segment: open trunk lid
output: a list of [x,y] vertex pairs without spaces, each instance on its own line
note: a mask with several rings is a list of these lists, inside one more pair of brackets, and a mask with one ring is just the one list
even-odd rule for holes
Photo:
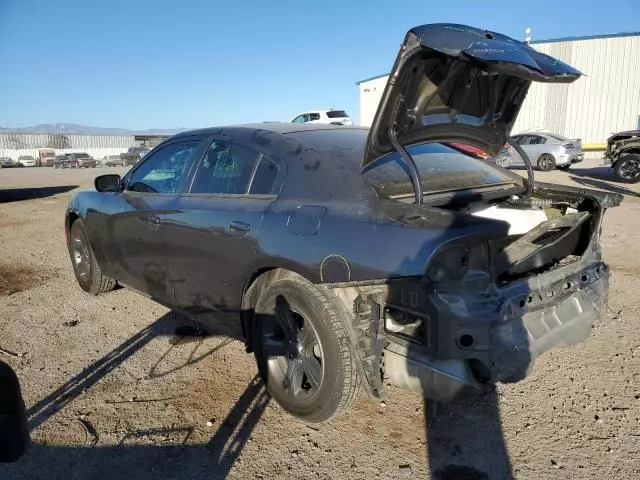
[[498,33],[456,24],[430,24],[412,28],[406,35],[384,91],[370,130],[362,163],[363,169],[382,156],[395,150],[389,134],[393,132],[399,143],[405,147],[421,143],[434,142],[462,143],[476,147],[492,156],[500,152],[509,134],[532,81],[570,83],[580,77],[581,72],[554,58],[539,52],[519,41]]

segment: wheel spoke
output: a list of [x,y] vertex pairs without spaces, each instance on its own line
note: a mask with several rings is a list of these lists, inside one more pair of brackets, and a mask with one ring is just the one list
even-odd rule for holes
[[275,312],[275,316],[285,335],[290,339],[296,341],[298,334],[298,326],[295,318],[292,311],[286,303],[287,302],[278,302],[276,306]]
[[302,383],[303,379],[304,371],[302,367],[302,360],[298,358],[289,361],[288,364],[284,379],[284,387],[295,397],[301,393],[302,389]]
[[302,369],[306,375],[309,383],[314,390],[318,389],[321,383],[322,379],[322,367],[318,359],[317,359],[312,355],[302,357]]
[[299,331],[297,341],[300,346],[305,350],[310,350],[314,347],[312,346],[317,343],[317,340],[314,332],[311,326],[306,323]]

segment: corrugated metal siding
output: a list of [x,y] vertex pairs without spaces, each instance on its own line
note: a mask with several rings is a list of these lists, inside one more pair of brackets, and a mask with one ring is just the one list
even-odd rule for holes
[[[538,50],[556,57],[581,70],[586,75],[570,85],[532,83],[512,133],[524,130],[545,129],[574,138],[581,138],[584,143],[603,143],[612,132],[640,128],[640,35],[621,36],[531,44]],[[360,83],[360,124],[370,126],[388,76]]]
[[51,134],[0,133],[0,149],[26,149],[49,148],[121,148],[136,146],[135,136],[115,135],[71,135],[55,133]]
[[513,132],[532,129],[546,129],[573,138],[581,138],[584,143],[603,143],[611,133],[640,127],[640,36],[617,37],[547,43],[532,46],[540,51],[551,55],[581,70],[586,75],[570,85],[552,84],[534,84],[527,95]]

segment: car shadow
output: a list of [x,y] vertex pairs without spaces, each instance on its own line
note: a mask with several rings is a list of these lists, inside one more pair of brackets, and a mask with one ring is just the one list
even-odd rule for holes
[[26,188],[4,189],[0,189],[0,203],[5,203],[35,199],[44,198],[68,192],[80,187],[77,185],[68,185],[64,186],[40,187]]
[[618,185],[626,183],[617,177],[612,168],[608,166],[601,166],[592,168],[577,168],[571,167],[569,178],[577,183],[585,186],[604,190],[615,193],[637,197],[640,197],[640,193],[635,192],[629,188]]
[[[79,420],[92,440],[80,446],[33,444],[22,458],[13,464],[0,465],[0,478],[63,478],[67,479],[156,478],[202,478],[225,479],[237,461],[269,402],[269,397],[262,381],[256,374],[207,442],[195,444],[188,442],[196,426],[188,424],[173,424],[169,427],[137,429],[126,433],[115,445],[99,446],[99,434],[90,422]],[[42,425],[139,351],[155,338],[170,337],[170,347],[153,366],[149,374],[153,377],[163,376],[198,362],[230,344],[237,336],[228,337],[229,332],[238,332],[237,328],[225,324],[230,318],[223,318],[219,329],[213,328],[203,331],[201,327],[175,312],[169,312],[131,337],[71,378],[67,382],[27,409],[28,424],[31,432]],[[179,367],[160,371],[158,367],[176,346],[194,343],[194,348]],[[195,351],[202,346],[204,336],[219,335],[225,337],[217,346],[201,353]],[[140,400],[141,402],[166,401],[166,398]],[[159,439],[152,445],[147,445],[150,438]],[[125,403],[123,399],[106,403]]]
[[[405,265],[415,264],[417,259],[430,258],[428,267],[444,268],[447,273],[437,281],[432,278],[430,268],[420,280],[420,287],[402,282],[389,282],[385,304],[406,312],[427,311],[422,320],[424,326],[415,337],[418,341],[404,341],[406,357],[401,363],[405,364],[409,383],[425,392],[423,406],[428,471],[433,480],[469,480],[512,479],[514,475],[501,422],[498,390],[495,386],[499,377],[514,382],[524,379],[531,365],[530,345],[523,318],[525,311],[499,301],[498,311],[482,309],[481,304],[496,293],[493,276],[482,276],[489,269],[478,265],[478,253],[490,259],[492,265],[500,264],[504,255],[499,247],[490,254],[488,250],[450,249],[447,258],[428,255],[433,247],[429,243],[416,256],[406,256],[397,271],[405,271]],[[430,398],[432,392],[453,396],[451,392],[458,390],[461,394],[452,401],[437,401]],[[443,231],[461,228],[465,220],[455,216],[448,225],[442,225]],[[468,255],[470,251],[476,255],[464,270],[457,254]],[[431,305],[425,300],[417,300],[416,289],[430,293]],[[463,335],[473,335],[472,345],[463,345]],[[503,228],[506,236],[508,224],[495,220],[497,229]],[[530,291],[527,287],[518,292],[518,298],[529,296]],[[386,325],[386,312],[380,311],[381,329]],[[388,362],[388,346],[383,361]]]
[[[269,398],[263,384],[256,376],[248,385],[208,442],[204,444],[191,444],[189,440],[195,429],[194,425],[180,424],[162,428],[138,429],[123,436],[116,445],[105,446],[95,445],[75,446],[34,444],[21,459],[12,464],[0,465],[0,477],[5,478],[19,478],[40,479],[63,478],[69,480],[128,478],[165,478],[182,479],[205,478],[215,480],[228,478],[230,472],[240,456],[255,427],[259,422],[269,402]],[[153,445],[149,445],[149,439],[153,439]],[[133,442],[143,440],[143,444]]]

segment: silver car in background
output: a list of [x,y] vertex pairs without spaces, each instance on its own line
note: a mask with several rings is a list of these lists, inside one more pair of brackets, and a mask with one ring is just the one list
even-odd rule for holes
[[[584,156],[582,150],[581,139],[570,139],[554,133],[542,132],[529,132],[511,136],[520,146],[528,156],[533,166],[543,171],[549,171],[556,168],[564,170],[568,169],[574,163],[582,162]],[[524,167],[524,162],[520,156],[514,153],[512,148],[508,147],[502,151],[499,158],[499,162],[505,166]]]

